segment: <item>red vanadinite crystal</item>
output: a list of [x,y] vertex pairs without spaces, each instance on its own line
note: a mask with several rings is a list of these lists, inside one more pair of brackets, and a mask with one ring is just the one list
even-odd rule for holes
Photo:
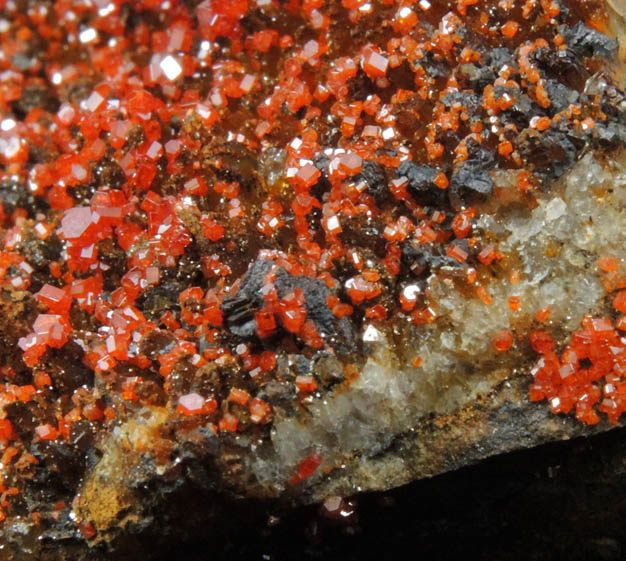
[[45,284],[36,295],[37,300],[46,306],[48,310],[54,313],[64,315],[68,313],[71,305],[71,297],[68,291],[55,287],[49,284]]
[[317,384],[314,378],[311,376],[300,375],[296,377],[296,385],[299,391],[303,393],[309,393],[315,391],[317,388]]
[[626,313],[626,290],[618,292],[615,296],[613,300],[613,305],[615,309],[622,313]]
[[514,338],[512,332],[508,330],[503,330],[495,335],[493,339],[493,344],[496,350],[503,352],[504,351],[508,351],[511,347],[513,343]]
[[575,407],[577,419],[592,425],[599,421],[598,411],[606,414],[610,422],[615,423],[626,409],[626,384],[623,380],[624,365],[626,364],[626,345],[614,329],[612,323],[608,319],[586,316],[583,320],[583,329],[575,332],[571,338],[571,342],[563,350],[560,357],[554,353],[554,340],[544,331],[533,332],[530,339],[533,347],[541,356],[533,372],[535,380],[531,387],[530,398],[535,401],[547,399],[554,413],[567,413]]
[[179,397],[178,404],[176,411],[184,415],[197,415],[205,412],[205,399],[197,393],[191,393]]
[[232,401],[241,405],[246,405],[250,399],[250,395],[247,391],[237,388],[232,388],[228,397],[228,401]]
[[493,246],[490,245],[481,250],[478,256],[479,261],[485,265],[490,265],[496,258],[496,252]]
[[0,439],[8,440],[12,440],[17,436],[13,429],[12,423],[7,419],[0,419]]
[[452,222],[452,228],[454,233],[457,238],[464,238],[468,236],[471,230],[471,219],[473,215],[473,212],[465,211],[457,214],[454,218]]
[[312,453],[299,463],[297,472],[289,481],[289,485],[296,485],[302,482],[313,474],[321,464],[323,460],[322,456],[316,453]]
[[220,431],[232,432],[236,432],[239,425],[239,419],[235,416],[227,412],[220,420],[218,425]]
[[456,244],[450,244],[446,249],[446,254],[450,257],[454,258],[460,263],[464,263],[467,259],[469,255],[468,252],[463,249],[460,245]]
[[502,27],[501,32],[505,37],[512,39],[518,31],[520,27],[519,23],[514,21],[510,20],[505,23],[506,24]]
[[553,338],[547,332],[543,331],[535,331],[530,334],[529,339],[532,347],[536,352],[544,354],[549,352],[553,350],[555,343]]
[[38,438],[42,440],[54,440],[59,437],[59,433],[57,429],[53,426],[49,424],[41,425],[35,427],[35,433]]
[[303,326],[307,316],[307,312],[304,303],[304,295],[302,289],[297,289],[282,299],[279,304],[279,312],[282,323],[286,330],[292,333],[299,333]]
[[261,353],[259,360],[259,367],[264,371],[268,372],[272,370],[276,367],[277,362],[277,358],[275,353],[271,351],[265,351]]
[[386,57],[376,50],[370,47],[364,49],[362,68],[369,77],[375,78],[384,77],[386,74],[389,62],[387,57]]
[[256,424],[261,423],[265,423],[269,421],[271,414],[271,406],[259,398],[255,398],[251,400],[249,407],[251,421]]

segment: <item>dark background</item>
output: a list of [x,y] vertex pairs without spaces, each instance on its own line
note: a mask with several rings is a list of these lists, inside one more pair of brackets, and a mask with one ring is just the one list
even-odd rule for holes
[[318,506],[287,510],[274,506],[245,505],[245,514],[229,523],[223,533],[208,540],[193,540],[163,553],[161,560],[257,560],[261,561],[302,560],[348,561],[412,559],[459,560],[471,559],[540,560],[620,560],[626,552],[626,429],[618,429],[602,435],[551,444],[490,459],[479,464],[387,492],[360,495],[351,499],[356,512],[340,521],[327,517]]

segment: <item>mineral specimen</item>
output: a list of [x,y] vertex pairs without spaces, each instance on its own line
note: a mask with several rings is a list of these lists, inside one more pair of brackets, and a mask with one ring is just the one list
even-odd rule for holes
[[247,497],[299,503],[349,495],[359,490],[387,488],[521,446],[607,428],[626,412],[626,196],[626,96],[606,5],[586,0],[331,1],[315,0],[94,1],[24,2],[0,1],[0,437],[0,534],[6,553],[16,560],[78,552],[132,551],[134,541],[216,517],[220,502],[207,511],[175,507],[189,497]]

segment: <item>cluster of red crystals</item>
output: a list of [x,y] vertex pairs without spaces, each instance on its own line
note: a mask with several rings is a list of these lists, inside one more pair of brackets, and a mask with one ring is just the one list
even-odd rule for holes
[[48,347],[60,348],[64,346],[67,341],[71,331],[71,327],[66,318],[61,315],[51,314],[40,314],[35,321],[32,333],[25,337],[21,338],[18,342],[19,347],[24,351],[24,360],[29,367],[37,364],[38,360]]
[[[530,398],[534,401],[548,400],[553,413],[568,413],[575,408],[576,419],[589,424],[599,423],[598,412],[606,414],[609,421],[615,424],[626,410],[626,338],[622,335],[626,330],[626,279],[620,275],[620,260],[610,255],[599,258],[598,268],[603,275],[603,282],[608,293],[613,292],[612,303],[615,310],[621,314],[614,320],[604,317],[585,316],[582,322],[582,329],[575,331],[567,345],[557,354],[554,338],[546,330],[538,330],[531,333],[529,339],[531,346],[541,357],[532,372],[534,380],[530,390]],[[540,322],[546,322],[551,312],[550,307],[536,311],[535,319]]]
[[611,423],[616,423],[621,415],[626,409],[626,341],[609,319],[586,316],[582,323],[582,329],[573,333],[570,342],[559,355],[555,350],[555,341],[546,331],[536,331],[530,334],[530,342],[533,348],[541,357],[533,370],[534,382],[531,387],[530,396],[532,401],[548,400],[552,411],[556,413],[568,413],[575,408],[576,418],[588,424],[596,424],[599,420],[598,412],[605,413]]
[[301,289],[297,289],[279,301],[279,313],[282,323],[287,331],[294,333],[298,333],[303,328],[306,318],[307,312],[305,306],[304,295]]
[[[345,0],[333,2],[291,0],[283,6],[272,0],[204,0],[192,9],[182,1],[136,3],[63,0],[53,3],[34,3],[21,12],[15,3],[6,3],[0,34],[0,286],[34,312],[27,329],[20,328],[13,343],[21,350],[25,370],[17,375],[6,356],[0,354],[0,418],[1,474],[17,478],[14,457],[29,465],[39,461],[28,451],[33,442],[68,442],[74,424],[88,422],[96,432],[142,406],[158,403],[186,422],[207,423],[216,434],[267,430],[275,404],[262,392],[267,382],[279,379],[301,403],[322,387],[315,374],[279,377],[281,354],[333,352],[333,342],[301,287],[279,294],[275,277],[280,270],[325,285],[330,316],[359,330],[361,322],[431,324],[437,320],[437,303],[416,283],[423,267],[405,262],[405,249],[436,254],[463,271],[472,295],[489,306],[488,269],[502,258],[495,241],[482,236],[476,225],[481,209],[460,197],[454,174],[479,149],[490,150],[498,167],[517,171],[517,200],[532,203],[532,194],[541,179],[530,174],[516,139],[523,128],[537,135],[573,126],[586,138],[608,117],[578,102],[557,111],[548,94],[549,80],[535,56],[544,49],[568,49],[556,23],[573,24],[583,9],[578,2],[527,1],[521,9],[503,1],[422,2]],[[248,265],[260,258],[274,262],[260,289],[262,303],[248,310],[252,336],[237,335],[222,303],[237,294]],[[246,375],[221,390],[200,385],[182,390],[179,380],[232,363]],[[511,57],[479,92],[469,84],[468,70],[485,63],[492,48],[510,48]],[[67,353],[93,371],[97,382],[68,393],[57,377]],[[15,427],[3,406],[16,401],[41,404],[32,428]],[[322,459],[314,453],[302,462],[290,483],[301,483],[315,472]],[[428,165],[428,189],[398,170],[412,162]],[[360,33],[347,40],[336,18],[364,28],[382,23],[380,34]],[[533,102],[533,114],[513,122],[509,113],[518,95]],[[499,352],[511,348],[514,336],[508,331],[497,334],[492,343]],[[568,403],[564,385],[545,387],[543,396]],[[43,265],[35,257],[43,246],[56,255]],[[92,526],[79,526],[87,540],[94,535]],[[456,94],[475,95],[472,104]],[[605,397],[620,406],[611,389]],[[1,481],[0,493],[14,492]],[[620,295],[615,308],[626,308]]]

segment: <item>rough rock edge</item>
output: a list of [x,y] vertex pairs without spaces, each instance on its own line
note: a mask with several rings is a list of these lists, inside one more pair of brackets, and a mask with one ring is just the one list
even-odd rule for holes
[[543,444],[551,441],[564,440],[596,434],[624,426],[624,422],[614,426],[603,420],[596,426],[583,425],[571,416],[554,416],[546,404],[537,405],[528,401],[529,376],[520,375],[503,382],[491,393],[480,398],[475,405],[466,407],[453,414],[434,416],[417,424],[412,431],[398,437],[385,452],[364,462],[355,462],[344,470],[340,476],[323,480],[306,495],[310,502],[319,501],[330,495],[349,495],[354,493],[353,482],[358,482],[358,492],[378,491],[403,485],[414,480],[430,477],[476,463],[488,457]]

